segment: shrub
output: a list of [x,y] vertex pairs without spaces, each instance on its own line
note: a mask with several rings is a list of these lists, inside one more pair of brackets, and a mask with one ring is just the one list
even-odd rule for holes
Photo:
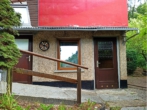
[[0,96],[1,103],[0,105],[0,109],[3,108],[1,109],[8,110],[26,110],[24,109],[20,106],[18,104],[14,98],[14,95],[10,95],[4,94],[4,96],[3,94],[1,98]]
[[127,50],[127,71],[128,75],[131,75],[133,73],[137,66],[137,53],[133,50]]

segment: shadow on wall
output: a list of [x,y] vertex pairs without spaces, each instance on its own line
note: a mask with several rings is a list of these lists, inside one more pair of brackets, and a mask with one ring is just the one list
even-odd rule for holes
[[[49,86],[58,87],[62,87],[60,88],[64,87],[77,88],[77,85],[72,83],[65,82],[61,81],[55,81],[51,82],[33,82],[34,85],[38,85]],[[81,84],[82,88],[83,89],[94,90],[94,81],[92,80],[88,81],[82,81],[82,86]]]

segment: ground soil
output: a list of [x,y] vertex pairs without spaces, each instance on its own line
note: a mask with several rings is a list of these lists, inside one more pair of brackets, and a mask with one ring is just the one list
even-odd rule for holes
[[132,90],[132,91],[137,93],[139,97],[140,97],[145,101],[147,102],[147,76],[143,76],[137,77],[129,76],[128,79],[128,88]]
[[130,76],[128,78],[128,84],[133,85],[139,86],[142,87],[147,87],[147,76],[136,77]]

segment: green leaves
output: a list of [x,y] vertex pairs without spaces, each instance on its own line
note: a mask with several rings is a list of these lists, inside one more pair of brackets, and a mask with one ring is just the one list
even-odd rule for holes
[[2,102],[0,105],[0,108],[3,108],[5,110],[5,109],[10,110],[17,110],[15,109],[20,110],[21,110],[23,109],[18,109],[16,108],[21,108],[17,103],[15,99],[14,100],[14,95],[9,95],[5,94],[1,97],[0,98]]
[[[129,21],[129,27],[135,27],[139,29],[139,34],[127,41],[127,50],[132,50],[137,53],[137,57],[136,58],[137,62],[137,66],[141,67],[145,66],[142,64],[145,64],[147,61],[147,3],[145,3],[141,5],[137,8],[138,12],[137,10],[137,14],[136,18],[131,18]],[[128,38],[135,34],[137,32],[132,31],[131,33],[131,31],[127,33],[127,38]],[[145,11],[140,11],[143,10]]]
[[1,44],[0,49],[0,67],[6,68],[10,68],[17,64],[18,63],[18,59],[20,56],[21,55],[18,49],[17,48],[17,47],[14,41],[14,36],[6,32],[4,32],[0,34],[2,36],[0,40],[0,46]]
[[20,18],[20,14],[14,12],[14,10],[10,5],[10,1],[8,0],[1,0],[0,3],[1,4],[0,7],[0,27],[4,29],[0,31],[0,68],[11,68],[15,65],[17,64],[18,60],[18,59],[21,55],[14,41],[14,35],[16,35],[19,33],[11,27],[16,26],[20,26],[21,23]]
[[133,50],[127,50],[127,71],[128,75],[132,74],[136,68],[137,66],[137,55],[136,51],[132,49]]
[[19,14],[13,11],[15,10],[10,6],[10,4],[9,0],[4,0],[0,2],[1,6],[0,4],[0,19],[1,17],[0,22],[0,27],[7,28],[11,28],[13,26],[20,26],[21,22],[20,21],[20,14]]
[[44,104],[40,104],[40,107],[36,110],[50,110],[55,106],[52,104],[48,105],[48,106]]
[[[147,39],[147,24],[146,26],[147,22],[146,24],[147,20],[147,15],[140,15],[135,19],[131,19],[129,23],[129,24],[130,27],[134,27],[138,28],[140,32],[139,33],[138,35],[133,38],[129,41],[127,43],[128,48],[136,48],[137,52],[141,53],[142,51],[146,51],[147,53],[147,45],[146,47]],[[134,34],[136,33],[132,32],[128,32],[127,34],[128,38]]]

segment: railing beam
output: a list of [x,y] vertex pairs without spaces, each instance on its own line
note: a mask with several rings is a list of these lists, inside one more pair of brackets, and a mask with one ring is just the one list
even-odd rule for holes
[[37,54],[33,52],[21,50],[19,51],[25,53],[36,56],[47,59],[59,62],[65,63],[73,66],[80,67],[85,69],[89,69],[87,67],[80,65],[72,63],[65,61],[53,58],[41,55],[42,54]]
[[45,56],[41,55],[42,54],[37,54],[33,52],[21,50],[19,51],[27,54],[32,55],[43,58],[55,61],[60,62],[71,65],[77,67],[77,81],[72,79],[68,80],[70,79],[68,77],[67,79],[62,77],[52,75],[48,75],[44,74],[45,75],[40,75],[40,72],[38,75],[38,72],[33,72],[33,74],[32,73],[31,71],[29,72],[24,73],[26,74],[27,73],[28,75],[35,75],[41,77],[46,77],[51,78],[55,79],[53,78],[60,80],[69,82],[73,83],[77,83],[77,104],[81,104],[81,68],[87,69],[89,68],[81,65],[80,65],[65,61],[58,59]]
[[34,76],[47,78],[59,80],[72,83],[77,83],[77,80],[73,79],[60,76],[49,74],[47,74],[43,73],[30,70],[19,68],[13,68],[13,72],[15,72],[19,74],[24,74]]

